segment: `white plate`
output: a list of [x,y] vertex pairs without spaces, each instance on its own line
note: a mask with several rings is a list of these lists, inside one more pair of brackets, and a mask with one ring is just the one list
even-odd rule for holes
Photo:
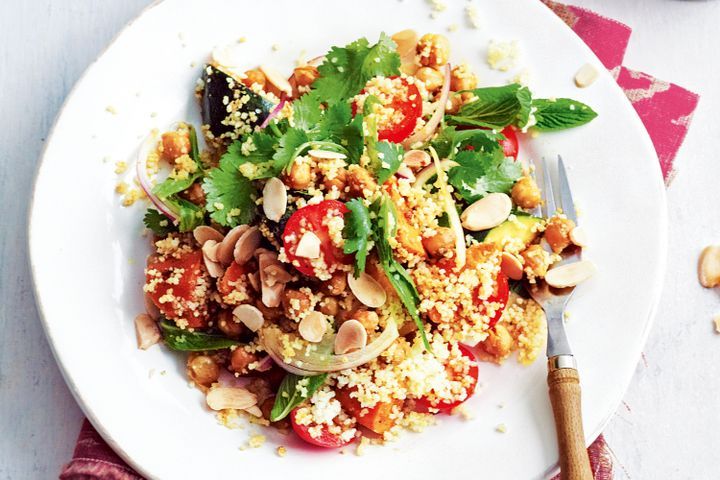
[[[425,478],[450,472],[459,478],[541,478],[553,470],[557,455],[554,428],[545,386],[545,366],[542,357],[532,367],[481,365],[482,390],[467,403],[476,418],[470,422],[447,417],[421,435],[409,433],[385,448],[369,448],[364,457],[303,449],[293,438],[272,436],[260,450],[238,451],[255,427],[232,431],[219,426],[203,405],[203,395],[188,386],[181,359],[159,346],[145,352],[136,349],[132,319],[142,310],[141,289],[146,240],[140,237],[143,207],[121,208],[114,191],[114,160],[132,159],[139,141],[152,127],[162,127],[180,119],[198,120],[198,109],[191,92],[203,61],[214,45],[230,43],[244,35],[248,42],[237,46],[245,53],[248,67],[264,62],[288,70],[303,49],[309,58],[364,35],[375,40],[381,31],[391,32],[410,27],[420,31],[445,32],[451,23],[461,27],[450,36],[454,63],[466,59],[478,70],[483,85],[504,84],[513,74],[490,72],[483,61],[489,39],[518,39],[524,53],[521,63],[531,71],[531,87],[538,96],[574,97],[591,105],[600,115],[588,126],[531,140],[522,145],[526,157],[561,153],[569,165],[571,181],[592,245],[586,253],[599,266],[599,274],[578,289],[570,307],[569,336],[577,356],[583,385],[584,419],[588,442],[595,438],[619,403],[630,380],[650,326],[664,271],[667,223],[664,188],[653,147],[639,119],[616,84],[589,49],[551,12],[537,0],[493,0],[478,5],[482,29],[468,29],[463,11],[466,2],[456,2],[433,20],[427,3],[422,0],[345,2],[276,0],[272,2],[167,0],[151,7],[132,23],[88,70],[69,97],[48,142],[36,183],[30,223],[30,245],[37,298],[47,335],[70,388],[94,425],[121,456],[149,478],[222,478],[234,473],[265,478],[316,478],[322,472],[343,472],[343,478],[366,478],[374,471],[387,478]],[[575,72],[587,61],[602,71],[595,85],[581,90],[572,85]],[[290,447],[286,458],[279,459],[273,450],[279,442]],[[505,435],[494,431],[500,422],[508,426]],[[110,104],[118,113],[105,111]]]

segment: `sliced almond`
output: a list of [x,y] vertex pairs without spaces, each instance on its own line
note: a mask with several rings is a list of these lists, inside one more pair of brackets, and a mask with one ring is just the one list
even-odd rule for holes
[[258,227],[254,226],[244,231],[238,240],[233,250],[234,261],[241,265],[245,264],[252,257],[260,243],[262,235]]
[[245,411],[254,416],[258,418],[262,417],[263,415],[261,409],[256,405],[252,405],[254,406],[245,409]]
[[352,272],[347,274],[347,282],[350,289],[357,299],[363,304],[372,308],[378,308],[385,304],[387,297],[386,291],[383,288],[375,279],[368,274],[363,272],[357,279]]
[[415,61],[416,51],[416,47],[419,37],[416,31],[408,29],[396,33],[391,37],[397,46],[397,51],[401,60],[401,69],[403,73],[413,75],[418,68]]
[[281,219],[286,212],[287,208],[287,189],[284,183],[278,178],[273,177],[267,181],[263,189],[263,209],[266,216],[269,220],[277,222]]
[[224,239],[224,235],[215,229],[210,226],[202,225],[197,227],[193,231],[193,235],[198,244],[202,246],[209,240],[213,240],[217,243],[219,243]]
[[249,282],[252,287],[256,292],[260,292],[261,288],[259,276],[259,272],[255,272],[248,274],[248,278]]
[[409,167],[415,169],[423,168],[429,165],[432,160],[430,156],[426,151],[422,150],[410,150],[403,156],[403,163]]
[[222,265],[218,262],[211,260],[203,251],[203,258],[206,269],[210,276],[214,278],[220,278],[224,273],[224,269]]
[[310,156],[316,159],[322,160],[329,159],[327,160],[338,159],[345,159],[348,157],[344,154],[339,152],[328,151],[324,150],[310,150],[308,153]]
[[597,69],[593,65],[589,64],[585,64],[579,69],[575,75],[574,80],[577,87],[582,88],[588,87],[590,85],[597,79],[599,74]]
[[217,411],[225,409],[240,409],[245,410],[257,404],[257,399],[256,395],[244,388],[224,387],[219,387],[209,391],[206,397],[207,405],[212,409]]
[[720,246],[716,245],[706,247],[702,252],[699,261],[699,280],[703,287],[710,288],[720,285]]
[[501,259],[501,263],[500,267],[503,274],[504,274],[509,278],[514,280],[518,280],[522,279],[523,275],[523,265],[520,259],[516,256],[507,252],[503,252]]
[[317,235],[312,232],[308,231],[303,234],[303,235],[297,245],[295,252],[295,256],[311,259],[315,259],[320,257],[320,251],[321,241]]
[[134,321],[136,334],[137,345],[139,349],[146,350],[151,346],[159,342],[161,338],[161,336],[158,325],[153,318],[146,314],[141,314],[136,316]]
[[328,327],[327,317],[320,312],[314,311],[307,314],[300,322],[298,326],[298,331],[301,337],[307,341],[313,343],[320,342],[324,336]]
[[575,226],[569,233],[569,238],[572,243],[577,246],[582,247],[586,247],[588,244],[588,239],[586,231],[580,226]]
[[210,239],[202,244],[202,249],[203,255],[207,257],[210,261],[214,262],[218,262],[217,252],[219,244],[216,240]]
[[276,264],[272,264],[268,266],[264,269],[265,281],[268,286],[271,286],[277,283],[282,283],[284,284],[290,282],[293,278],[291,274],[287,272],[283,266],[279,262]]
[[338,330],[334,343],[334,353],[340,355],[364,348],[367,343],[367,333],[363,325],[358,320],[352,319],[344,322]]
[[466,229],[472,231],[478,231],[490,229],[504,222],[510,215],[512,208],[512,201],[510,197],[503,193],[491,193],[479,200],[478,200],[465,209],[461,216],[462,226]]
[[260,69],[266,77],[267,81],[276,88],[290,97],[292,94],[292,87],[286,78],[286,77],[273,68],[266,65],[260,65]]
[[233,311],[233,316],[240,322],[246,325],[251,331],[256,332],[264,325],[264,315],[259,309],[252,305],[248,304],[244,304],[236,307]]
[[396,173],[398,177],[406,179],[413,183],[415,182],[416,178],[412,170],[405,164],[401,164]]
[[575,286],[591,277],[597,270],[594,264],[590,261],[586,260],[563,265],[550,269],[545,276],[545,280],[548,285],[557,288],[563,288]]
[[217,46],[212,50],[211,59],[215,65],[223,67],[235,67],[240,68],[246,60],[246,54],[242,51],[240,46],[235,44],[229,44],[227,45]]
[[265,250],[258,255],[259,272],[261,292],[261,299],[264,305],[270,308],[274,308],[279,306],[281,302],[281,296],[285,287],[285,283],[275,283],[269,286],[270,280],[265,272],[270,265],[279,264],[276,253]]
[[234,250],[236,244],[245,231],[251,228],[247,225],[239,225],[228,232],[227,234],[220,244],[217,254],[218,260],[221,264],[227,266],[234,260]]

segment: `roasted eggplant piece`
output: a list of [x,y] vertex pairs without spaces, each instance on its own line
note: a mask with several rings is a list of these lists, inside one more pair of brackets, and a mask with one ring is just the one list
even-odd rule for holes
[[206,65],[203,71],[201,98],[201,109],[204,133],[208,142],[217,146],[226,145],[246,134],[252,132],[255,127],[261,125],[273,109],[274,104],[251,90],[232,76],[213,65]]

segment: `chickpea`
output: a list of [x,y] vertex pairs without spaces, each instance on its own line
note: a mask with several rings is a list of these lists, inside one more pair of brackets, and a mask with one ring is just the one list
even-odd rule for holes
[[370,194],[377,189],[377,183],[369,172],[365,169],[357,165],[352,165],[348,171],[347,180],[347,185],[349,188],[349,192],[352,196],[359,197],[364,197],[366,192]]
[[272,410],[275,401],[275,397],[274,395],[269,397],[261,404],[260,409],[262,413],[263,418],[267,419],[268,421],[270,418],[270,414]]
[[544,277],[551,263],[550,255],[539,244],[533,244],[524,251],[520,253],[524,260],[525,268],[526,273],[530,273],[536,277]]
[[522,208],[531,210],[537,207],[541,202],[541,193],[534,179],[529,176],[522,176],[515,184],[512,188],[511,194],[513,202]]
[[257,69],[253,69],[245,72],[246,78],[242,79],[242,83],[249,88],[254,84],[258,84],[263,90],[265,88],[267,81],[265,74],[261,70]]
[[202,188],[200,183],[196,182],[189,187],[178,195],[183,198],[197,205],[202,206],[206,205],[206,200],[205,193]]
[[489,335],[482,344],[483,349],[498,360],[500,360],[508,356],[511,352],[513,344],[513,339],[506,327],[501,324],[497,324],[489,333]]
[[344,191],[346,185],[347,171],[343,169],[338,169],[336,174],[333,178],[325,177],[323,181],[323,185],[326,191],[330,191],[334,188],[340,192]]
[[339,327],[343,323],[348,320],[354,318],[355,312],[365,307],[352,295],[349,295],[339,301],[339,310],[335,316],[336,323],[336,327]]
[[335,272],[332,276],[327,282],[323,284],[324,289],[331,295],[339,295],[345,292],[347,285],[347,275],[343,272]]
[[446,253],[450,252],[453,250],[455,243],[455,235],[451,228],[444,227],[439,227],[437,233],[429,237],[421,239],[423,246],[427,252],[431,257],[438,258],[445,257]]
[[428,315],[428,317],[430,321],[436,324],[445,323],[446,323],[442,315],[436,308],[437,307],[433,307],[429,310]]
[[431,67],[421,67],[415,74],[416,78],[421,81],[429,92],[433,93],[441,89],[443,85],[444,81],[444,75],[439,71]]
[[448,62],[450,53],[450,45],[448,40],[445,36],[438,34],[424,34],[417,43],[416,50],[420,64],[424,66],[437,67],[443,66]]
[[560,253],[568,246],[572,243],[569,237],[569,232],[575,227],[575,223],[571,220],[563,217],[554,216],[548,223],[544,235],[546,240],[555,253]]
[[267,322],[275,322],[283,318],[283,313],[282,309],[278,308],[273,308],[265,306],[261,299],[257,299],[255,303],[255,307],[259,309]]
[[451,72],[451,81],[450,86],[453,91],[471,90],[477,87],[478,81],[477,76],[472,72],[467,64],[463,63],[453,68]]
[[244,333],[245,329],[243,324],[235,321],[231,312],[227,310],[221,310],[217,316],[217,325],[221,332],[228,337],[233,339],[237,339]]
[[282,303],[285,315],[290,318],[297,318],[301,313],[310,309],[311,305],[310,296],[306,293],[299,290],[290,289],[286,289],[283,294]]
[[215,363],[211,357],[204,355],[196,355],[198,356],[189,357],[187,364],[188,374],[192,381],[201,386],[208,387],[218,380],[220,372],[220,367]]
[[355,312],[352,318],[360,322],[366,330],[368,334],[374,333],[378,326],[379,322],[379,316],[375,311],[371,311],[366,309],[360,309]]
[[295,68],[293,74],[295,82],[298,87],[308,87],[319,77],[319,73],[317,68],[309,65],[305,65]]
[[230,361],[230,367],[234,372],[239,373],[247,373],[247,369],[248,365],[256,361],[257,361],[257,357],[253,354],[246,351],[241,347],[238,347],[233,350],[231,354]]
[[177,132],[167,132],[162,134],[161,139],[160,151],[162,159],[172,162],[177,158],[190,152],[190,141],[188,135]]
[[333,297],[325,297],[320,303],[319,308],[320,312],[328,316],[334,317],[339,313],[340,305],[337,299]]
[[445,111],[451,114],[457,114],[464,103],[462,95],[456,92],[451,91],[449,95],[448,104]]
[[290,188],[297,190],[303,190],[308,188],[312,182],[312,173],[310,165],[308,163],[295,161],[293,164],[288,175],[288,181]]

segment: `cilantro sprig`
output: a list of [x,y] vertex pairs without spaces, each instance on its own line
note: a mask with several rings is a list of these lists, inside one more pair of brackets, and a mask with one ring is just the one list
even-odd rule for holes
[[349,211],[345,216],[345,226],[343,231],[344,243],[344,253],[349,254],[355,254],[354,265],[354,275],[356,279],[364,272],[368,255],[374,244],[371,238],[372,234],[372,225],[370,212],[361,199],[353,199],[345,204]]

